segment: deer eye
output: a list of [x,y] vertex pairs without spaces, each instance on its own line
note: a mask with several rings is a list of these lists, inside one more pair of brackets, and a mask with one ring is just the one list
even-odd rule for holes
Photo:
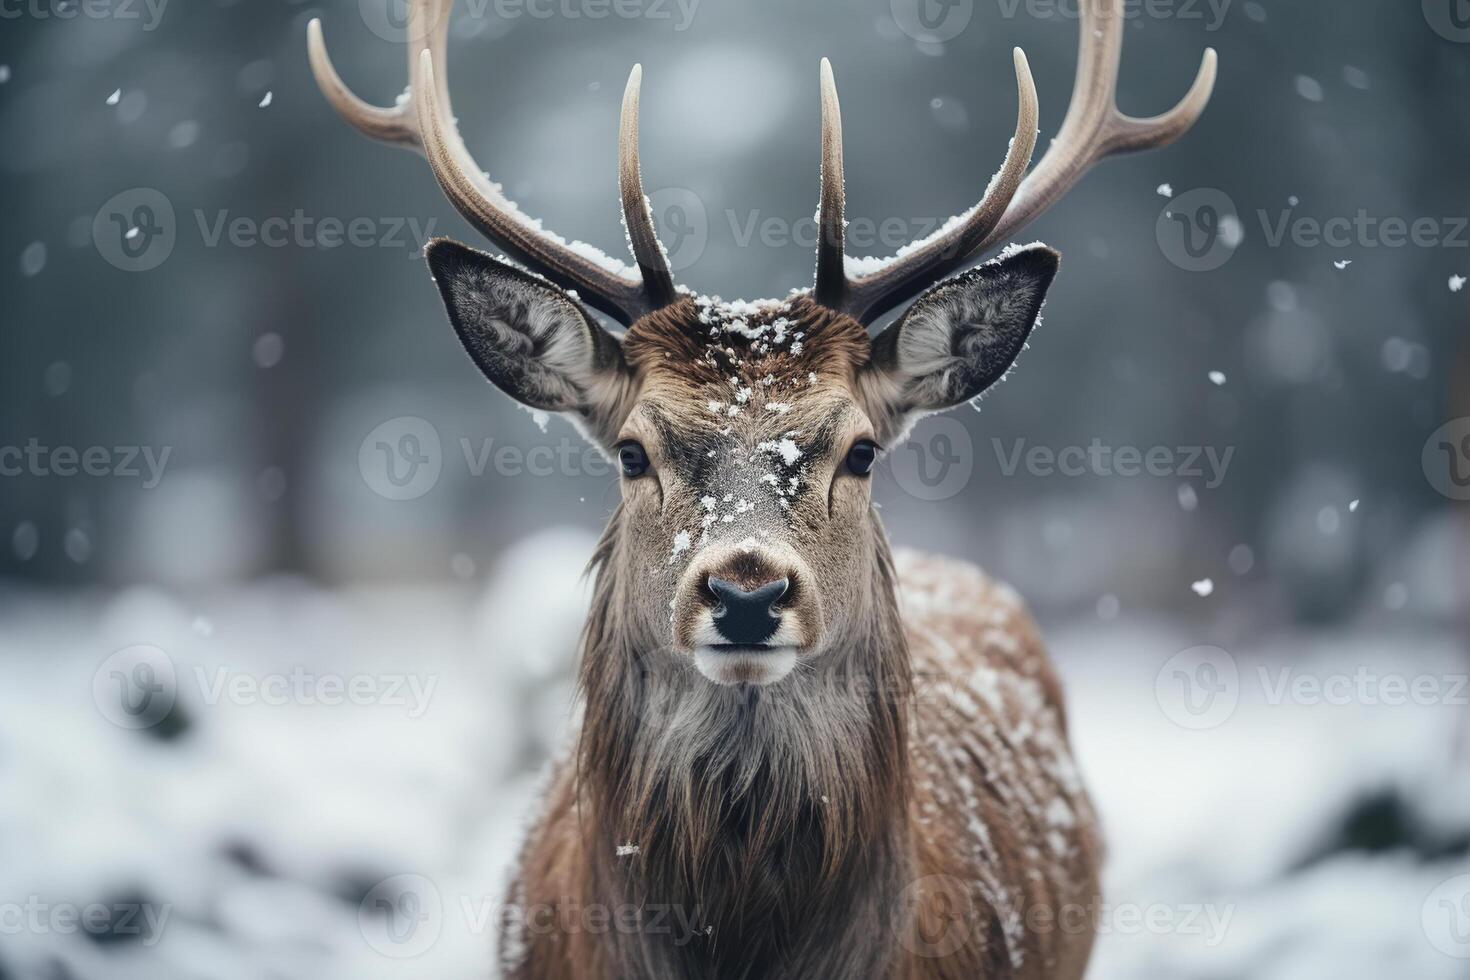
[[635,441],[626,441],[616,446],[621,470],[624,476],[630,478],[636,478],[645,474],[649,467],[649,459],[643,446]]
[[849,472],[857,476],[868,476],[871,472],[877,456],[878,446],[870,440],[863,439],[857,442],[849,449],[846,459],[846,466]]

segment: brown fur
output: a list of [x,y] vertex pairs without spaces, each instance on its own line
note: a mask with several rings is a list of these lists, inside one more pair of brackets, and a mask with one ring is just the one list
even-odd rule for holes
[[[585,712],[576,744],[553,770],[543,813],[527,840],[510,900],[533,925],[509,934],[501,955],[507,976],[527,980],[602,978],[1078,978],[1092,946],[1099,852],[1095,820],[1067,748],[1060,691],[1032,623],[1013,594],[962,563],[892,555],[864,485],[837,470],[851,438],[883,414],[859,379],[871,368],[867,333],[854,321],[799,298],[757,310],[713,307],[686,299],[633,325],[622,344],[638,392],[626,426],[646,443],[659,478],[633,481],[593,556],[596,594],[583,637],[579,678]],[[679,593],[683,568],[706,545],[748,532],[802,557],[824,639],[791,674],[770,685],[714,685],[670,645],[667,609]],[[700,523],[717,488],[755,486],[781,464],[737,448],[795,433],[805,449],[786,495],[761,499],[737,520]],[[699,539],[687,552],[666,545],[677,528]]]

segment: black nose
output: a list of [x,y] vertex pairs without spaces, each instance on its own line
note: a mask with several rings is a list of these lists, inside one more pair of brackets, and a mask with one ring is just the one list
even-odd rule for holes
[[717,631],[731,644],[752,645],[765,643],[776,631],[780,622],[779,613],[773,611],[772,606],[786,594],[789,588],[789,580],[784,578],[766,583],[751,591],[745,591],[732,582],[711,577],[707,584],[718,603],[712,614]]

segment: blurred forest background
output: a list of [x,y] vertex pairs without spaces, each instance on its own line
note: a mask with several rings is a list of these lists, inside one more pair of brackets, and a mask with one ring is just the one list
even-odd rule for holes
[[[304,64],[305,22],[320,14],[339,69],[363,96],[388,104],[405,83],[403,49],[371,31],[373,4],[168,2],[156,17],[138,0],[135,17],[15,17],[0,37],[0,162],[5,198],[0,253],[8,256],[0,383],[0,445],[168,448],[163,480],[22,475],[3,482],[0,576],[46,584],[212,583],[289,570],[331,582],[451,577],[456,553],[481,566],[529,527],[602,524],[614,491],[609,475],[473,472],[464,446],[571,449],[577,436],[558,420],[543,433],[483,383],[454,341],[417,252],[426,232],[476,240],[440,195],[421,159],[361,139],[327,109]],[[1209,114],[1171,149],[1105,164],[1028,233],[1063,250],[1067,262],[1022,370],[979,414],[960,412],[974,466],[961,491],[936,502],[911,498],[891,479],[879,490],[894,539],[979,558],[1015,577],[1035,603],[1067,605],[1115,592],[1128,604],[1188,604],[1181,579],[1265,592],[1251,608],[1283,617],[1341,618],[1412,569],[1391,564],[1450,513],[1419,465],[1424,442],[1440,424],[1465,413],[1466,294],[1445,288],[1450,275],[1470,275],[1470,252],[1448,219],[1470,213],[1464,109],[1470,48],[1437,35],[1415,4],[1229,3],[1178,3],[1178,15],[1131,19],[1119,103],[1137,115],[1163,110],[1186,89],[1204,45],[1220,50],[1223,70]],[[832,57],[845,103],[850,219],[868,219],[870,253],[881,254],[976,200],[1003,153],[1015,110],[1008,48],[1028,50],[1042,102],[1042,148],[1061,121],[1075,68],[1076,20],[1061,0],[953,4],[965,28],[940,44],[906,35],[890,4],[650,3],[641,17],[562,16],[554,5],[457,10],[450,62],[462,130],[480,162],[530,214],[624,258],[614,186],[616,109],[629,66],[644,63],[644,178],[672,239],[688,220],[696,241],[676,258],[685,285],[730,297],[777,295],[809,283],[817,149],[816,61]],[[1096,437],[1108,446],[1234,448],[1223,481],[1006,473],[1001,461],[1016,446],[1086,446]],[[1181,270],[1157,243],[1161,187],[1222,191],[1239,211],[1241,242],[1221,268]],[[432,491],[412,500],[384,500],[359,473],[359,446],[376,425],[403,415],[426,419],[442,440],[443,471]],[[175,242],[156,268],[129,272],[109,262],[94,241],[94,221],[109,199],[138,187],[158,190],[174,211]],[[1443,247],[1271,243],[1282,214],[1321,221],[1362,211],[1376,219],[1438,219]],[[301,231],[273,244],[229,234],[227,222],[296,217]],[[363,244],[326,248],[313,238],[328,220],[369,222]],[[1229,573],[1225,556],[1242,543],[1254,554],[1244,577]],[[1179,483],[1194,482],[1197,509],[1177,505]]]
[[[451,893],[494,896],[536,774],[565,719],[580,602],[575,579],[618,496],[617,481],[561,419],[535,420],[486,384],[453,337],[418,250],[431,234],[477,242],[416,156],[366,141],[331,113],[306,68],[306,22],[320,15],[337,69],[364,98],[389,105],[406,83],[399,0],[0,0],[0,663],[0,901],[141,901],[177,912],[159,944],[96,943],[36,930],[0,939],[0,978],[425,976],[425,961],[377,957],[357,913],[387,876],[413,871]],[[1040,616],[1069,686],[1080,758],[1111,831],[1110,893],[1145,903],[1209,901],[1241,912],[1223,945],[1180,934],[1105,939],[1096,977],[1457,977],[1470,948],[1470,731],[1464,706],[1277,705],[1246,681],[1235,716],[1206,732],[1179,726],[1156,688],[1161,661],[1205,643],[1232,651],[1248,680],[1256,663],[1327,674],[1463,675],[1470,580],[1465,503],[1470,492],[1470,124],[1470,12],[1462,0],[1142,0],[1131,7],[1118,102],[1136,116],[1163,111],[1185,92],[1206,45],[1220,51],[1220,82],[1200,124],[1170,149],[1107,162],[1025,233],[1065,253],[1043,324],[1012,378],[982,405],[925,422],[881,466],[875,491],[893,541],[969,558],[1015,584]],[[462,133],[480,164],[546,226],[625,259],[615,191],[617,110],[630,65],[643,63],[643,176],[681,283],[725,298],[775,296],[810,284],[818,153],[817,61],[831,57],[843,100],[851,251],[882,255],[974,202],[1001,161],[1016,113],[1010,47],[1027,51],[1041,100],[1041,152],[1062,121],[1076,64],[1077,25],[1072,0],[638,0],[461,0],[453,21],[448,68]],[[200,665],[246,673],[416,671],[442,681],[428,713],[209,703],[181,680],[170,724],[141,733],[116,725],[94,673],[110,653],[140,642],[163,648],[184,681]],[[438,944],[432,976],[483,976],[490,943],[476,934]],[[1429,925],[1438,883],[1460,888],[1464,917],[1449,943]],[[1096,447],[1113,455],[1073,476],[1025,456]],[[1120,475],[1115,453],[1160,450],[1172,461],[1156,474]],[[1326,244],[1311,229],[1336,220],[1346,239]],[[1394,221],[1424,232],[1395,246]]]

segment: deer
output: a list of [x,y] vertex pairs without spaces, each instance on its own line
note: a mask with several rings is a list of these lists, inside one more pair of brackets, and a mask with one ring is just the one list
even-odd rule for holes
[[421,153],[451,205],[506,256],[502,259],[443,237],[426,246],[426,261],[459,342],[487,379],[521,406],[566,417],[615,464],[621,494],[587,567],[593,587],[579,652],[574,734],[550,767],[539,806],[512,871],[496,958],[504,976],[521,980],[608,978],[1081,978],[1091,953],[1099,916],[1102,833],[1070,747],[1062,689],[1033,619],[1014,589],[966,562],[891,549],[871,493],[875,463],[923,417],[978,400],[1009,374],[1037,325],[1061,255],[1044,244],[1007,245],[978,265],[1107,157],[1169,144],[1195,125],[1214,89],[1217,55],[1207,48],[1193,84],[1173,109],[1152,118],[1128,117],[1115,104],[1124,30],[1123,0],[1080,0],[1080,55],[1071,101],[1056,139],[1033,170],[1039,103],[1025,53],[1013,49],[1019,111],[1006,156],[976,205],[883,262],[845,256],[842,127],[832,64],[820,61],[820,179],[815,281],[781,299],[734,303],[676,287],[643,190],[638,148],[641,67],[633,67],[623,95],[617,151],[619,192],[632,266],[551,233],[519,210],[475,163],[457,129],[444,68],[451,0],[410,0],[407,90],[392,108],[360,100],[333,69],[318,19],[308,25],[309,64],[330,106],[364,136]]

